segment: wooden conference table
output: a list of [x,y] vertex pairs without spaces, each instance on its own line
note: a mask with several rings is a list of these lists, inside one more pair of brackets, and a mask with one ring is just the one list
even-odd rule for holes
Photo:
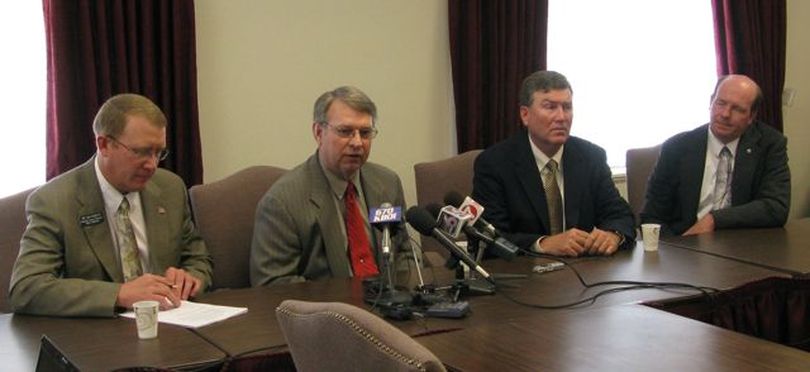
[[[512,262],[488,261],[484,264],[491,273],[529,273],[526,279],[509,280],[509,287],[499,288],[497,294],[465,298],[471,303],[472,315],[460,320],[430,319],[391,322],[424,344],[452,368],[475,370],[492,369],[504,366],[535,370],[584,369],[614,369],[637,370],[659,368],[684,370],[774,366],[810,370],[810,353],[747,336],[643,306],[639,302],[698,296],[698,291],[686,289],[645,289],[617,292],[597,299],[595,303],[562,310],[540,310],[516,304],[513,300],[534,304],[555,305],[581,300],[611,286],[584,288],[570,269],[541,274],[530,274],[532,265],[548,261],[523,257]],[[46,334],[75,363],[85,370],[107,370],[130,366],[197,368],[247,356],[258,356],[286,351],[285,341],[275,319],[275,307],[285,299],[347,302],[363,307],[361,283],[355,280],[333,279],[274,287],[216,291],[200,297],[200,302],[249,307],[247,314],[195,330],[189,330],[162,324],[158,340],[138,341],[132,319],[61,319],[7,314],[0,317],[0,369],[22,371],[34,369],[41,334]],[[610,257],[569,260],[588,283],[612,280],[683,282],[722,290],[770,277],[789,277],[788,272],[701,252],[662,241],[658,252],[644,252],[641,245]],[[442,269],[424,271],[426,280],[444,284],[450,281],[453,274]]]
[[763,267],[797,276],[807,276],[810,272],[810,218],[790,220],[784,228],[756,229],[722,230],[711,233],[685,237],[681,236],[665,238],[666,242],[675,246]]

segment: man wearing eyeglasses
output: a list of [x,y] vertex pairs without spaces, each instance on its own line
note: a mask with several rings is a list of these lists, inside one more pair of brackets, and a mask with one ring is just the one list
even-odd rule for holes
[[10,301],[15,312],[59,316],[114,316],[118,310],[131,308],[136,301],[156,299],[164,309],[180,306],[180,302],[204,291],[211,282],[212,261],[191,220],[185,184],[178,176],[157,166],[166,156],[166,118],[159,108],[146,97],[133,94],[120,94],[111,98],[102,105],[94,121],[96,155],[85,163],[53,179],[32,193],[27,201],[26,212],[29,223],[22,237],[19,255],[13,269],[10,290]]
[[[368,225],[368,210],[387,202],[394,206],[405,207],[403,192],[399,177],[392,171],[382,166],[367,162],[373,140],[377,133],[376,123],[377,113],[376,106],[367,95],[355,87],[345,86],[322,94],[314,104],[314,118],[311,128],[318,150],[303,163],[286,174],[270,188],[257,207],[250,263],[251,282],[253,286],[295,282],[332,277],[372,277],[379,274],[382,261],[379,252],[378,233]],[[392,228],[393,251],[409,250],[407,233],[403,221]]]
[[711,96],[710,123],[676,135],[664,142],[657,164],[648,182],[645,205],[640,215],[642,223],[661,223],[661,233],[665,235],[694,235],[721,229],[783,226],[788,218],[791,188],[786,146],[787,140],[780,132],[755,119],[763,97],[760,87],[749,77],[742,75],[728,75],[719,79]]

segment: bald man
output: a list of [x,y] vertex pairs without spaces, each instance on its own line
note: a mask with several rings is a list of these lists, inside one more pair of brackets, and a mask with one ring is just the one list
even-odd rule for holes
[[641,223],[661,223],[663,235],[693,235],[721,229],[783,226],[787,219],[790,202],[790,172],[787,162],[786,139],[782,134],[765,124],[756,120],[756,115],[762,99],[761,89],[754,81],[744,75],[728,75],[719,79],[711,98],[710,123],[672,137],[663,144],[658,162],[648,182],[645,206],[641,214]]

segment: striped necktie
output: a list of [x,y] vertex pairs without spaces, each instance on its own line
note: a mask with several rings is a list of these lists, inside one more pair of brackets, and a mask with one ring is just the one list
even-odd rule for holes
[[724,146],[720,153],[716,173],[716,180],[714,188],[714,195],[713,210],[723,209],[731,205],[731,185],[733,169],[732,168],[732,156],[728,147]]
[[546,197],[549,221],[549,234],[553,235],[563,232],[563,222],[562,200],[561,195],[557,181],[557,173],[558,165],[556,161],[550,158],[544,169],[542,176],[543,186]]

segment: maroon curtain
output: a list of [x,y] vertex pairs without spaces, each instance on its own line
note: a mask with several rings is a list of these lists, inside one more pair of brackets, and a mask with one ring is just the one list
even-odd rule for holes
[[189,186],[201,183],[203,175],[198,121],[194,1],[126,0],[43,0],[47,42],[47,111],[47,179],[52,178],[87,160],[95,151],[92,122],[97,110],[105,100],[115,94],[127,92],[141,94],[148,97],[161,107],[168,118],[167,139],[170,155],[161,165],[180,175]]
[[449,0],[449,27],[452,71],[455,103],[458,152],[462,152],[489,146],[507,137],[520,128],[519,107],[519,90],[522,80],[533,72],[545,68],[548,0]]
[[717,71],[720,76],[732,73],[747,75],[759,84],[765,98],[758,114],[760,120],[781,131],[783,127],[782,108],[782,93],[785,77],[786,31],[786,0],[712,0],[715,30],[715,42],[717,58]]

